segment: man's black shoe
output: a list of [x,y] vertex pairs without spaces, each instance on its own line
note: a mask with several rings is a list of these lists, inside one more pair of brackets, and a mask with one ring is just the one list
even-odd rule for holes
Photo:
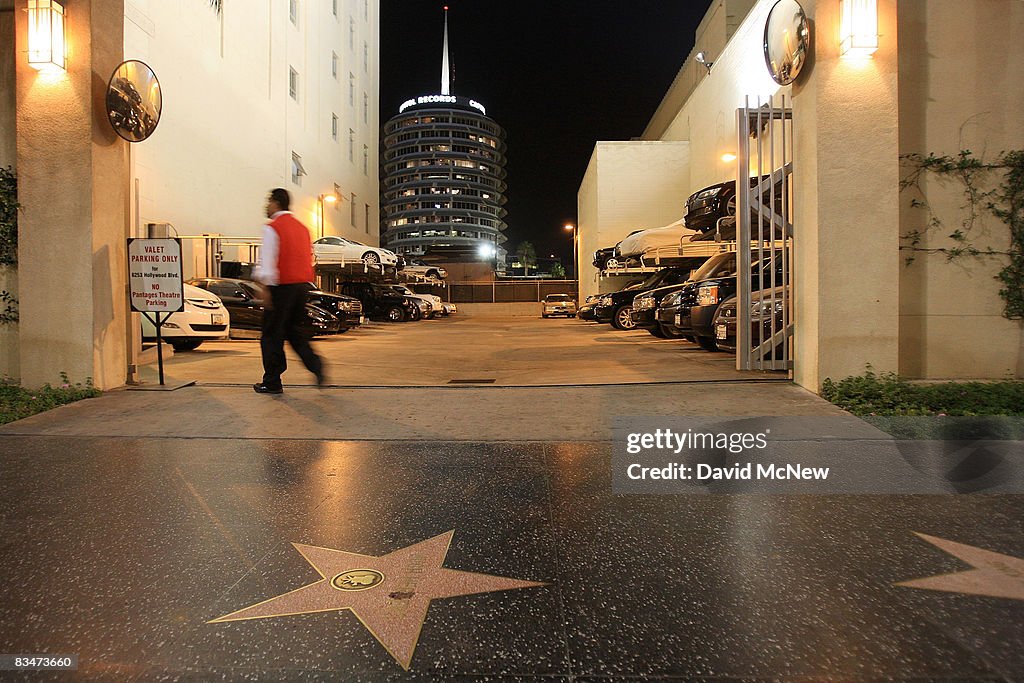
[[253,385],[253,389],[256,393],[265,394],[282,394],[284,390],[280,387],[271,387],[263,383],[258,383]]
[[316,374],[316,386],[319,388],[324,388],[327,383],[326,374],[322,371]]

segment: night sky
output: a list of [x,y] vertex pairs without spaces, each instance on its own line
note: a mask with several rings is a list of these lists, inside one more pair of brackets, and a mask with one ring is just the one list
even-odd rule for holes
[[576,219],[577,192],[596,140],[626,140],[640,136],[693,45],[694,32],[712,0],[637,0],[621,3],[590,0],[381,0],[381,124],[396,114],[400,104],[412,96],[439,93],[444,4],[449,5],[449,46],[455,73],[453,94],[473,98],[486,105],[488,114],[506,129],[508,149],[507,244],[510,254],[521,240],[533,241],[541,258],[553,254],[571,259],[571,235],[561,226]]

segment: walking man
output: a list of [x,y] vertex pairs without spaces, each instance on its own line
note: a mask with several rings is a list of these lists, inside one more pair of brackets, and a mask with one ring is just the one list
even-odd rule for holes
[[252,386],[257,393],[278,394],[283,393],[281,376],[288,366],[283,346],[286,339],[301,359],[306,368],[316,376],[318,387],[324,384],[323,362],[310,345],[310,337],[303,324],[306,317],[305,303],[314,278],[312,249],[309,231],[289,210],[291,197],[286,189],[278,188],[271,191],[267,202],[266,213],[270,220],[264,227],[259,263],[253,277],[264,285],[269,293],[264,302],[261,348],[264,371],[263,381]]

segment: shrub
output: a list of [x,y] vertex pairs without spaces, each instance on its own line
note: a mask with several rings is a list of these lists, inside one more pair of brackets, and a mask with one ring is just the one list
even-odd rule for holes
[[80,383],[71,384],[66,373],[61,372],[61,385],[54,387],[49,384],[37,390],[28,390],[8,379],[0,379],[0,424],[4,424],[40,413],[78,400],[100,396],[101,392],[93,386],[91,379],[87,379],[84,385]]

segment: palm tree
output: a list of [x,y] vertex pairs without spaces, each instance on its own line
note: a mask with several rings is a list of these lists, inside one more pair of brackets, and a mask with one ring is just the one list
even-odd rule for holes
[[536,263],[536,251],[534,245],[529,241],[524,241],[519,244],[516,252],[520,263],[524,265],[524,274],[528,276],[530,267],[535,267]]

